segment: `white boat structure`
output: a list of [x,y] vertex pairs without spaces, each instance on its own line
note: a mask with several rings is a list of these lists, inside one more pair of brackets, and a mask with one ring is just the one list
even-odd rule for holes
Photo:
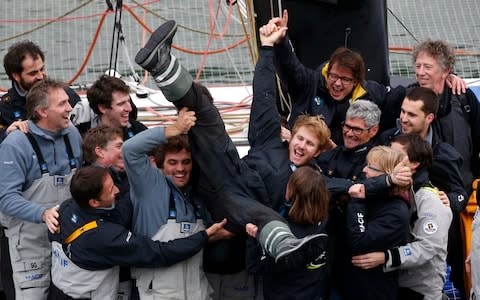
[[[240,85],[238,86],[210,86],[209,90],[212,95],[214,102],[222,116],[226,129],[233,141],[237,146],[240,156],[246,155],[249,148],[247,139],[249,116],[252,98],[252,89],[251,85]],[[141,99],[137,94],[131,94],[139,110],[138,119],[147,126],[155,126],[164,125],[170,123],[176,119],[177,111],[171,102],[168,102],[160,91],[152,89],[148,89],[142,88],[141,92],[144,93]]]

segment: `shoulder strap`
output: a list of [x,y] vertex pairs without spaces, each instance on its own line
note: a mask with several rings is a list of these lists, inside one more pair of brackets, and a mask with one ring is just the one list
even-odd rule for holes
[[35,152],[37,156],[37,159],[39,163],[40,169],[42,174],[48,173],[49,172],[48,167],[48,165],[45,160],[39,146],[37,142],[33,136],[30,132],[26,132],[28,133],[25,133]]
[[176,192],[172,189],[170,194],[169,207],[169,219],[176,219],[176,212],[175,199],[176,195],[175,194]]
[[132,128],[126,128],[124,132],[124,139],[125,141],[129,139],[135,135],[136,134]]
[[65,136],[64,134],[64,140],[66,147],[67,153],[68,155],[70,168],[73,169],[77,168],[77,162],[74,156],[71,144],[67,133]]
[[66,245],[70,244],[76,239],[84,233],[98,227],[97,221],[95,220],[94,220],[78,228],[73,232],[65,239],[63,243]]

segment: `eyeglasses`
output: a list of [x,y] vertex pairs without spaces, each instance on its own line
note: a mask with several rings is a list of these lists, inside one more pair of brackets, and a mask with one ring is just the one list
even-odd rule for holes
[[366,167],[371,170],[375,172],[381,173],[385,173],[384,171],[377,168],[373,167],[369,164],[368,163]]
[[344,133],[346,133],[351,130],[355,135],[359,135],[361,134],[365,131],[369,131],[371,129],[369,128],[361,128],[348,125],[343,122],[341,125]]
[[327,79],[335,83],[339,78],[343,84],[348,85],[353,83],[354,81],[354,79],[353,78],[337,75],[339,74],[331,73],[329,71]]

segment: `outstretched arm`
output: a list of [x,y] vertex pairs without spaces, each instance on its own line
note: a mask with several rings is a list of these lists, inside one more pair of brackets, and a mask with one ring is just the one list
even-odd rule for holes
[[273,52],[271,48],[269,49],[262,48],[260,51],[260,56],[255,67],[255,71],[253,81],[253,100],[250,114],[248,140],[251,147],[255,147],[259,145],[263,145],[270,141],[276,140],[279,144],[281,142],[280,135],[281,131],[280,120],[277,109],[276,102],[277,88],[273,63]]

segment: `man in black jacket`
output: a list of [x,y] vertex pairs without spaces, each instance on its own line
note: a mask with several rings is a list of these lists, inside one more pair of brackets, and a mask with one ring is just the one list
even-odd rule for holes
[[215,239],[215,234],[222,229],[225,222],[215,224],[206,230],[181,239],[177,239],[167,242],[154,241],[147,237],[134,235],[118,220],[114,210],[122,211],[124,203],[120,202],[116,205],[115,195],[118,191],[107,168],[95,166],[81,168],[74,176],[70,188],[73,199],[65,201],[60,207],[60,229],[54,234],[49,233],[52,244],[53,283],[66,294],[75,298],[105,299],[108,295],[116,295],[116,287],[118,283],[118,271],[117,266],[124,267],[134,266],[147,267],[170,266],[193,255],[206,245],[209,239]]
[[419,86],[432,89],[439,98],[438,112],[436,114],[436,119],[432,124],[432,128],[435,141],[448,143],[456,149],[463,159],[463,164],[460,169],[462,176],[465,189],[469,195],[471,191],[471,184],[474,178],[479,175],[480,127],[480,104],[472,90],[466,89],[462,94],[457,94],[449,87],[447,78],[451,77],[454,68],[455,58],[453,49],[443,40],[435,40],[427,39],[415,46],[413,54],[416,76]]

